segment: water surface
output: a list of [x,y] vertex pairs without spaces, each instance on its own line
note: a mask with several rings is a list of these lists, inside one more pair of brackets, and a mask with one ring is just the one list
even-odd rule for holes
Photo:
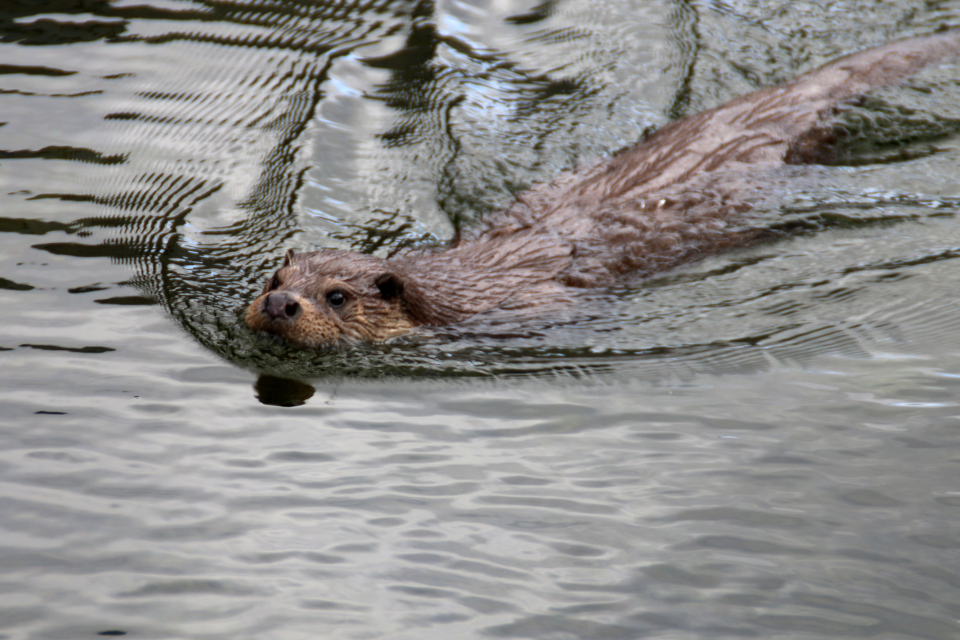
[[960,422],[960,336],[956,292],[960,287],[959,64],[946,64],[874,96],[842,116],[851,136],[831,167],[791,167],[772,176],[754,220],[789,232],[777,241],[718,256],[659,277],[599,292],[568,315],[327,353],[297,353],[247,332],[238,315],[288,248],[346,247],[379,254],[443,242],[528,186],[604,156],[671,120],[798,74],[849,51],[960,22],[954,4],[839,3],[567,2],[250,2],[44,2],[0,7],[0,359],[0,636],[7,638],[389,638],[954,638],[960,636]]

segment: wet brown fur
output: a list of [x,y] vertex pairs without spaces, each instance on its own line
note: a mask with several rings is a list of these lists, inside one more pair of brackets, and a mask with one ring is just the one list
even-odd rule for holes
[[273,332],[297,347],[321,347],[347,341],[380,342],[422,325],[435,326],[456,323],[493,308],[533,308],[569,297],[569,288],[603,287],[625,274],[649,275],[757,238],[763,232],[742,226],[750,192],[763,186],[757,173],[775,166],[819,161],[831,138],[830,121],[836,106],[875,87],[894,83],[927,65],[960,54],[960,29],[932,35],[905,40],[846,56],[783,85],[754,92],[711,110],[676,121],[639,143],[590,168],[575,171],[519,195],[511,205],[487,219],[481,229],[447,249],[410,253],[388,260],[346,251],[288,252],[285,263],[249,307],[244,318],[252,329]]

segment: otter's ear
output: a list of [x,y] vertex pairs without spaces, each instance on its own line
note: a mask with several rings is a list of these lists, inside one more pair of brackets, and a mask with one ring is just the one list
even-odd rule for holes
[[405,281],[404,277],[394,273],[388,272],[380,275],[374,281],[384,300],[401,299],[403,307],[418,324],[431,325],[441,325],[461,320],[464,316],[454,307],[428,303],[417,284],[416,280]]
[[403,293],[404,286],[403,281],[399,275],[388,272],[380,275],[375,278],[374,282],[380,292],[381,296],[384,300],[391,300],[400,297]]
[[296,254],[295,250],[291,248],[286,252],[284,260],[282,267],[285,267],[289,265]]

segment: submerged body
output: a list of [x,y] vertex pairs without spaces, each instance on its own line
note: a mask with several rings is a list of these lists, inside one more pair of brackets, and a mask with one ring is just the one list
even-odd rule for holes
[[891,84],[932,63],[960,54],[960,30],[896,42],[842,58],[783,85],[754,92],[717,108],[675,122],[594,167],[576,171],[520,194],[510,206],[488,218],[480,230],[447,249],[409,253],[387,260],[353,252],[329,250],[298,254],[289,251],[284,263],[245,312],[248,327],[274,333],[296,347],[322,347],[346,341],[383,341],[419,326],[437,326],[455,323],[496,308],[534,308],[569,297],[570,289],[607,286],[626,274],[650,275],[758,238],[764,231],[742,226],[752,191],[760,188],[762,171],[785,164],[816,162],[830,146],[832,113],[837,106],[876,87]]

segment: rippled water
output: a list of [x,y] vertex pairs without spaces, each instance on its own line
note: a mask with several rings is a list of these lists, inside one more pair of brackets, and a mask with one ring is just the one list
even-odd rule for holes
[[788,232],[778,241],[716,257],[660,277],[597,293],[567,317],[459,331],[332,353],[296,353],[244,330],[238,314],[287,248],[341,247],[379,253],[444,241],[526,187],[634,141],[652,127],[794,75],[851,50],[960,23],[960,8],[951,3],[802,3],[530,2],[89,2],[0,3],[0,426],[0,638],[418,638],[960,638],[960,326],[956,293],[960,286],[960,64],[944,65],[875,96],[843,117],[851,139],[832,167],[792,167],[773,176],[756,221]]

